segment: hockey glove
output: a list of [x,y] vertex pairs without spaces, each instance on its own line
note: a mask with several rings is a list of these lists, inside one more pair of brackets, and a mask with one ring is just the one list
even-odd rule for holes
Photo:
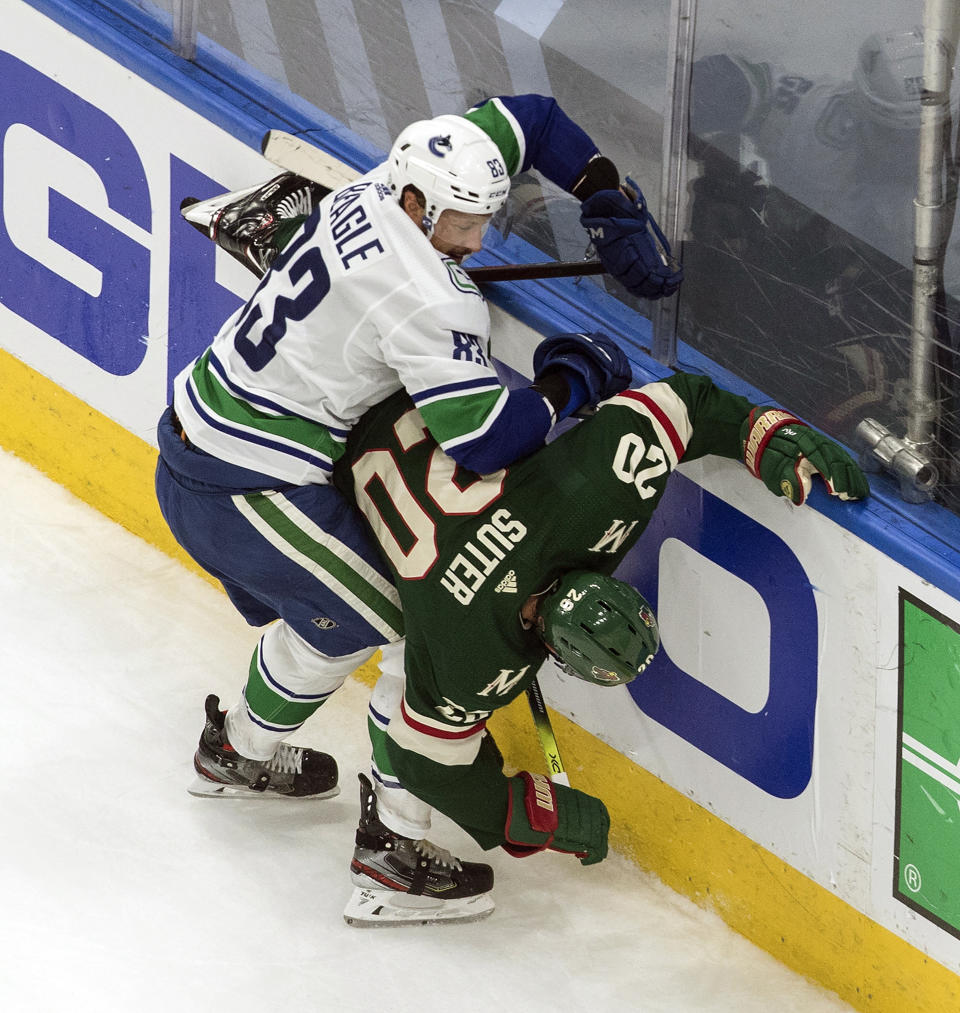
[[564,419],[586,405],[593,406],[627,388],[632,380],[632,371],[625,354],[615,342],[602,332],[587,333],[564,333],[545,338],[535,349],[533,360],[535,381],[549,370],[560,369],[570,385],[570,397],[565,405],[557,409],[557,421]]
[[642,298],[657,299],[673,295],[683,279],[683,269],[672,256],[669,244],[647,207],[642,193],[636,189],[636,201],[632,201],[620,190],[601,190],[582,202],[580,221],[586,230],[605,269],[631,293]]
[[836,443],[785,411],[768,407],[754,407],[742,425],[740,435],[745,464],[754,476],[761,479],[771,492],[789,499],[796,505],[803,505],[811,488],[813,474],[820,473],[829,493],[845,500],[861,499],[870,493],[866,477],[850,455]]
[[599,863],[606,856],[609,825],[609,816],[603,801],[575,789],[551,782],[545,775],[523,771],[509,780],[510,795],[504,849],[516,857],[523,857],[547,849],[576,855],[583,865]]

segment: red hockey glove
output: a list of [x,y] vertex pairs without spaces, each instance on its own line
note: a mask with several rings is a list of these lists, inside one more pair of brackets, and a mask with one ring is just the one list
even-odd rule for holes
[[545,849],[574,854],[586,865],[598,863],[606,856],[609,825],[609,816],[603,801],[575,789],[551,782],[545,775],[523,771],[509,780],[510,796],[504,847],[514,857],[523,857]]
[[870,494],[866,477],[850,455],[838,444],[813,429],[786,411],[768,407],[754,407],[742,425],[740,434],[745,464],[754,476],[761,479],[771,492],[789,499],[796,505],[803,505],[811,488],[813,474],[820,474],[829,493],[845,500],[860,499]]

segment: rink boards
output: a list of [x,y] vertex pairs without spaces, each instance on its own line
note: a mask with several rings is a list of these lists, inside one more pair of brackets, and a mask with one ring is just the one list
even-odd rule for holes
[[[563,679],[550,667],[540,674],[573,784],[603,796],[614,815],[614,845],[796,969],[835,990],[857,1008],[937,1010],[960,1006],[960,876],[953,861],[960,837],[960,565],[954,553],[878,500],[851,509],[818,496],[800,511],[775,498],[735,463],[710,460],[683,466],[623,573],[653,601],[660,617],[664,647],[650,671],[630,687],[601,691]],[[177,371],[204,347],[221,322],[252,290],[252,276],[180,221],[179,200],[251,184],[271,173],[250,142],[270,124],[247,110],[204,101],[200,84],[183,80],[173,59],[138,62],[117,39],[93,46],[99,27],[86,27],[88,42],[22,2],[9,3],[0,47],[3,199],[0,233],[0,387],[4,402],[3,444],[142,537],[180,558],[153,502],[154,428]],[[496,349],[506,365],[524,373],[538,332],[494,306]],[[496,717],[499,741],[515,765],[541,765],[528,715],[517,706]],[[656,365],[637,358],[637,378],[658,376]],[[655,930],[638,911],[638,932]]]

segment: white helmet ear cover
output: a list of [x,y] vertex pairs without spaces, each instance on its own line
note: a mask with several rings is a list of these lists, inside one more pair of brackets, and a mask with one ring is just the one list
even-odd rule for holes
[[463,117],[454,115],[443,115],[430,120],[417,121],[403,130],[393,145],[389,157],[389,185],[399,199],[405,186],[412,185],[424,195],[426,216],[435,222],[441,213],[448,209],[470,214],[493,215],[503,206],[509,193],[510,181],[498,147],[482,129]]

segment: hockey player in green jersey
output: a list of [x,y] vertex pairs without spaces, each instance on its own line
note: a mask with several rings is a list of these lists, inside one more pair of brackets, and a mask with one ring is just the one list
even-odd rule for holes
[[[376,799],[361,775],[363,815],[352,867],[355,909],[390,902],[388,884],[377,865],[377,807],[392,807],[390,825],[406,819],[412,836],[424,836],[431,806],[453,819],[485,849],[501,846],[518,857],[547,848],[576,854],[585,865],[601,861],[606,853],[609,821],[603,801],[528,771],[505,777],[497,750],[484,727],[489,715],[527,689],[548,652],[570,673],[601,685],[627,682],[643,668],[657,646],[655,618],[638,592],[610,576],[647,525],[677,464],[709,454],[740,460],[775,494],[802,505],[818,472],[830,493],[848,500],[868,495],[867,481],[847,452],[787,412],[756,406],[699,376],[678,373],[662,381],[626,390],[601,404],[597,413],[531,456],[485,477],[463,471],[435,444],[410,398],[401,392],[367,413],[352,433],[337,478],[366,515],[395,579],[406,621],[406,685],[391,703],[382,693],[378,708],[385,731],[375,752],[378,782],[397,784],[397,795],[379,791]],[[537,354],[559,358],[580,336],[548,338]]]

